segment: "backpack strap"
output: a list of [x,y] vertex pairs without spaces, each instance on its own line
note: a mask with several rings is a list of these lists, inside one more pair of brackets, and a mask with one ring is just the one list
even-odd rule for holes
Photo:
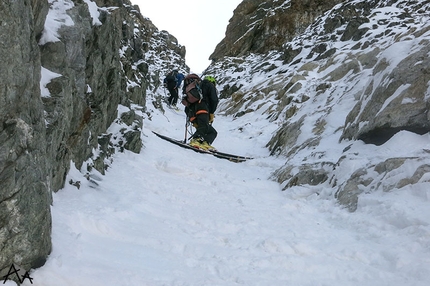
[[200,109],[202,110],[198,110],[196,113],[196,115],[202,114],[206,114],[210,113],[206,110]]

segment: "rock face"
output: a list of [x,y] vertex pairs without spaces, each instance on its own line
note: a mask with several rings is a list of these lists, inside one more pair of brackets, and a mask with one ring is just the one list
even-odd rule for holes
[[2,66],[0,70],[0,219],[0,269],[11,266],[13,257],[15,264],[36,267],[42,265],[47,254],[51,248],[50,235],[51,231],[50,204],[51,200],[48,164],[46,160],[46,138],[44,122],[43,106],[40,97],[40,52],[35,38],[43,31],[44,16],[48,10],[47,3],[43,4],[36,1],[31,1],[39,15],[34,17],[29,1],[13,1],[0,4],[0,14],[2,30],[0,37],[0,52],[2,60]]
[[[95,170],[103,174],[109,163],[109,158],[113,152],[127,150],[138,153],[142,149],[141,131],[147,90],[152,90],[160,84],[160,75],[164,75],[170,65],[186,70],[185,59],[185,47],[179,45],[174,37],[164,31],[160,31],[127,0],[74,1],[70,0],[58,1],[23,0],[0,2],[0,52],[2,63],[0,72],[0,276],[14,263],[27,270],[41,266],[50,252],[51,219],[50,214],[51,194],[64,186],[71,163],[83,173]],[[109,128],[114,123],[121,127],[117,133],[109,132]],[[58,31],[52,31],[54,22]],[[71,182],[78,187],[79,183]],[[165,70],[160,69],[164,64]]]
[[[218,77],[222,101],[219,108],[227,114],[242,116],[257,112],[279,127],[267,145],[272,154],[285,157],[285,166],[273,173],[273,178],[282,184],[285,191],[295,187],[307,188],[323,198],[322,190],[333,190],[326,196],[333,196],[351,211],[355,210],[361,194],[368,192],[397,190],[407,186],[428,182],[428,161],[430,157],[427,149],[411,150],[394,145],[398,131],[421,135],[430,132],[429,98],[430,64],[428,57],[430,44],[429,1],[406,2],[401,0],[355,1],[288,1],[267,1],[261,5],[256,1],[243,1],[236,10],[227,30],[226,38],[218,45],[212,56],[213,64],[204,72]],[[383,154],[387,144],[393,148],[399,148],[398,157],[392,159]],[[364,152],[363,144],[374,152],[370,154]],[[279,20],[271,22],[269,17],[275,17]]]
[[[426,133],[430,131],[430,115],[428,107],[428,88],[425,83],[430,79],[430,60],[428,56],[430,52],[430,39],[425,39],[411,51],[409,55],[398,63],[392,70],[386,70],[390,63],[383,61],[378,62],[374,68],[375,71],[373,77],[369,82],[359,101],[347,117],[346,122],[347,128],[345,128],[342,138],[353,139],[360,139],[367,143],[381,144],[385,142],[400,130],[406,130],[420,134]],[[385,81],[389,84],[380,84]],[[409,35],[414,36],[415,32]],[[366,122],[366,124],[357,124],[360,123]]]
[[282,1],[272,0],[268,1],[250,0],[243,0],[235,10],[226,31],[226,36],[217,46],[210,58],[210,60],[216,61],[225,56],[241,57],[250,53],[255,53],[264,54],[272,50],[277,50],[287,41],[304,32],[307,27],[313,22],[315,18],[334,6],[334,5],[344,1],[338,0],[330,0],[326,1],[318,0],[302,0]]

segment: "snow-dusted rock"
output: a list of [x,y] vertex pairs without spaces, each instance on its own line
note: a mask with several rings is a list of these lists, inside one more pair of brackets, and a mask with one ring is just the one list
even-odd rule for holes
[[[162,77],[172,66],[186,70],[185,59],[185,47],[181,46],[174,37],[165,31],[159,31],[150,20],[141,15],[137,6],[132,6],[130,0],[51,0],[45,1],[33,0],[29,1],[8,1],[0,8],[0,53],[2,61],[0,72],[0,190],[0,278],[13,262],[27,270],[42,265],[51,250],[51,220],[50,213],[51,193],[63,187],[71,165],[85,172],[95,168],[102,174],[109,165],[116,150],[127,150],[138,152],[142,149],[141,131],[147,92],[158,88]],[[123,123],[129,113],[131,120]]]
[[[286,165],[274,173],[274,178],[281,183],[286,192],[290,186],[309,185],[316,189],[326,186],[334,189],[332,195],[351,210],[355,210],[360,193],[380,190],[391,191],[425,180],[427,167],[420,161],[429,159],[426,144],[420,150],[394,138],[398,132],[411,132],[418,136],[429,133],[430,62],[428,58],[430,44],[429,3],[425,1],[345,1],[337,3],[327,3],[326,9],[321,9],[320,3],[304,1],[302,7],[295,1],[274,1],[267,7],[252,1],[244,1],[236,10],[227,29],[227,36],[219,45],[212,56],[214,62],[205,72],[221,78],[220,83],[221,96],[220,109],[226,113],[250,117],[260,114],[280,127],[268,143],[272,155],[285,156]],[[308,19],[309,21],[296,21],[297,28],[294,33],[281,33],[286,21],[275,21],[270,25],[268,18],[276,16],[279,11],[296,19]],[[394,159],[391,152],[383,151],[394,142],[398,143],[400,151]],[[271,28],[283,37],[283,42],[270,41],[271,37],[267,33]],[[360,152],[360,144],[375,145],[373,153]],[[379,167],[393,161],[399,164],[395,169],[383,169]]]

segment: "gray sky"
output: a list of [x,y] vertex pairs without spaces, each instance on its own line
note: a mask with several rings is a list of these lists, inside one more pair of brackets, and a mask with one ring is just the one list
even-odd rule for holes
[[143,16],[150,18],[159,30],[165,30],[177,38],[180,44],[186,46],[186,61],[192,72],[200,73],[211,63],[208,59],[214,50],[217,44],[224,38],[226,29],[234,10],[243,0],[191,0],[187,1],[167,0],[131,0],[132,3],[138,5]]

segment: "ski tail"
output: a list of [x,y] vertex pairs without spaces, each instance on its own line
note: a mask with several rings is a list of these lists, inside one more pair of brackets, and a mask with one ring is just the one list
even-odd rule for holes
[[251,157],[243,156],[227,153],[218,151],[219,150],[213,150],[215,151],[210,151],[212,152],[219,155],[234,157],[238,159],[246,160],[250,160],[254,158]]

